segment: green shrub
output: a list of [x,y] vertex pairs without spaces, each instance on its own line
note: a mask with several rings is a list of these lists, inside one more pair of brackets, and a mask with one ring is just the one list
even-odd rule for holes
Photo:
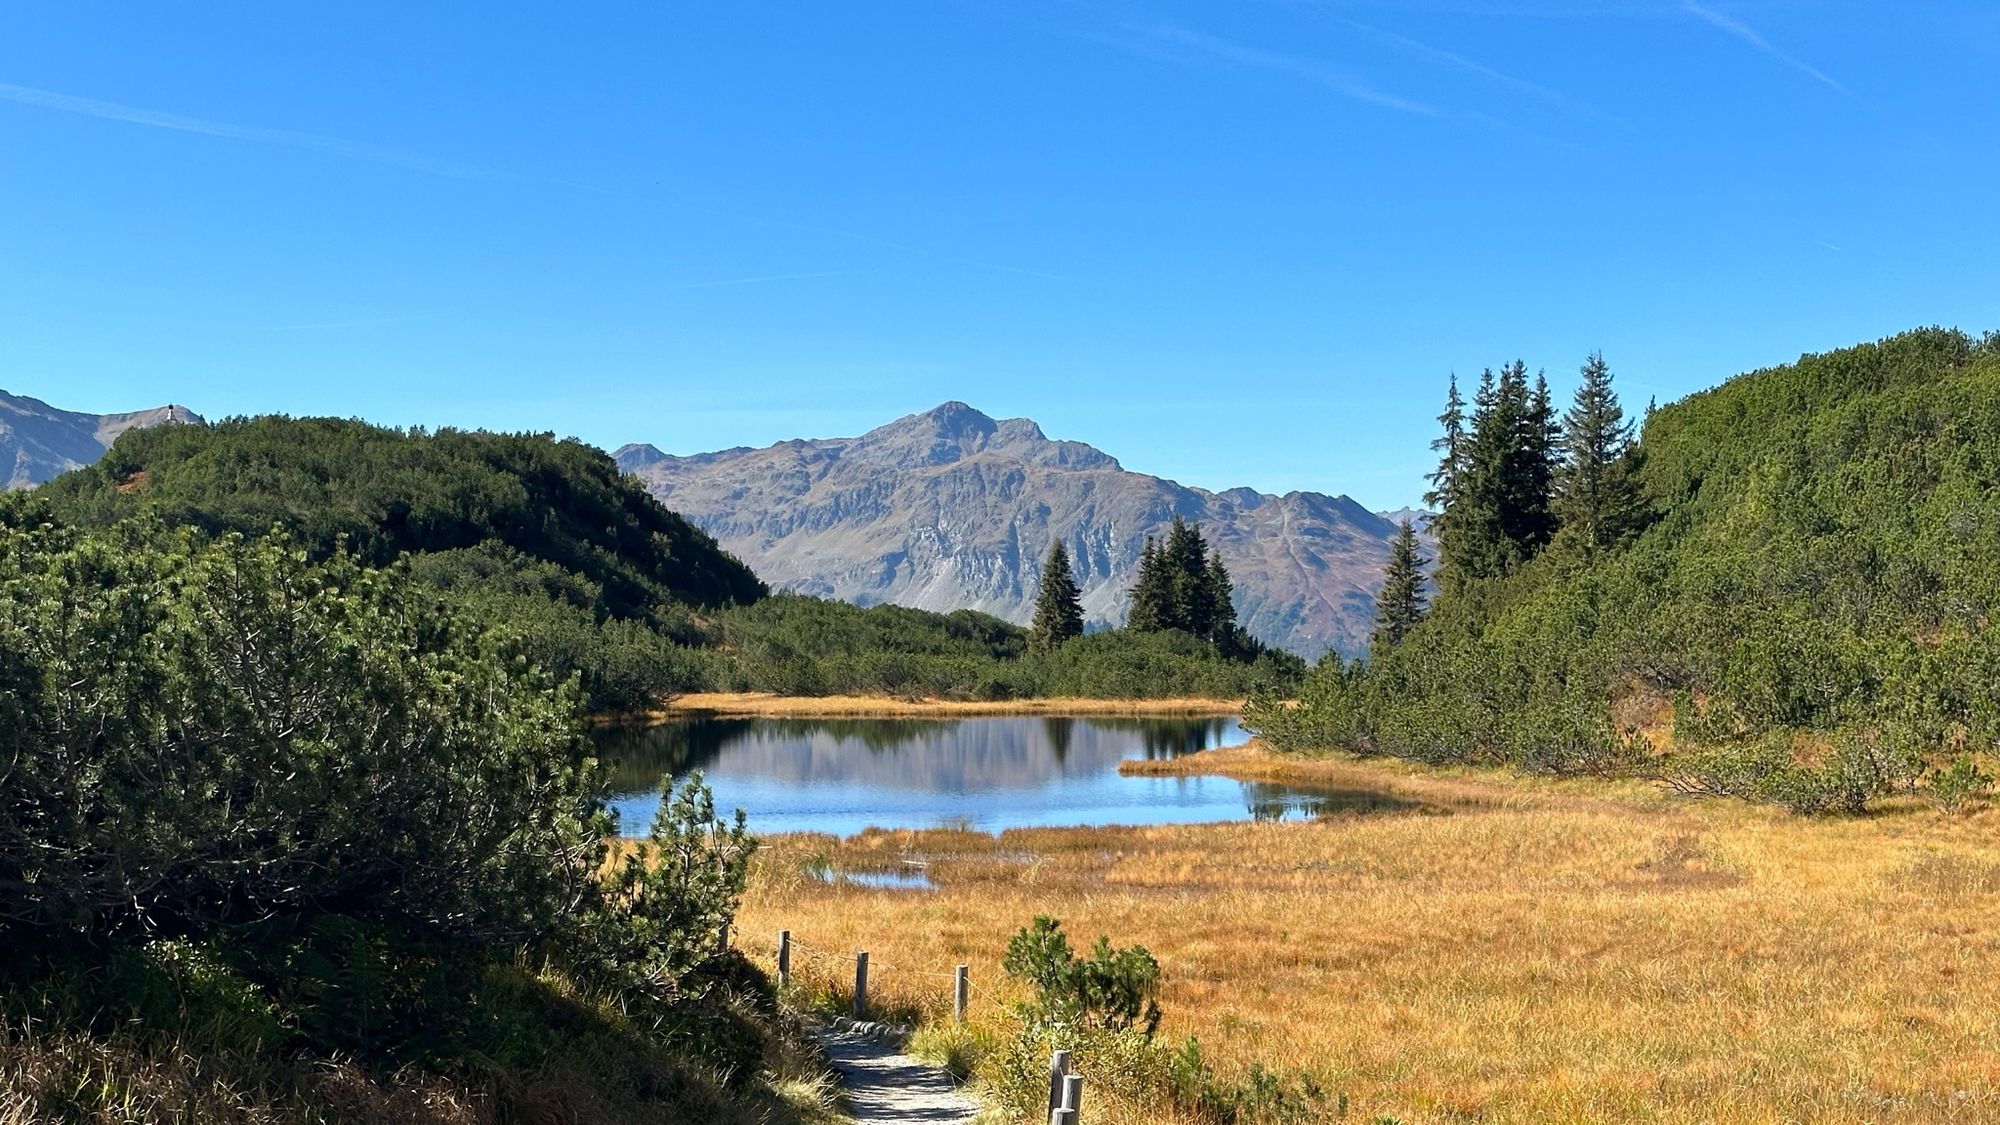
[[1994,782],[1993,776],[1984,771],[1972,755],[1960,753],[1945,764],[1931,771],[1925,778],[1925,783],[1933,800],[1947,812],[1958,812],[1971,801],[1983,798],[1991,792]]
[[1672,787],[1690,794],[1739,797],[1779,804],[1800,815],[1857,814],[1874,799],[1914,789],[1922,763],[1912,748],[1891,735],[1860,736],[1841,733],[1829,738],[1830,746],[1816,753],[1802,750],[1796,736],[1775,733],[1697,754],[1682,755],[1662,775]]
[[1031,982],[1037,989],[1036,1006],[1041,1016],[1053,1022],[1068,1023],[1114,1031],[1135,1030],[1148,1037],[1156,1030],[1161,1014],[1156,999],[1161,969],[1149,951],[1138,945],[1114,949],[1106,936],[1099,937],[1088,959],[1075,956],[1057,918],[1038,916],[1009,940],[1003,960],[1004,972]]
[[619,859],[614,874],[600,885],[569,949],[570,963],[594,981],[634,998],[667,1003],[683,993],[689,973],[716,957],[745,886],[755,845],[739,808],[731,822],[716,816],[712,797],[697,771],[677,788],[670,780],[663,783],[661,803],[646,840]]
[[590,882],[602,824],[574,723],[576,698],[422,592],[400,571],[368,571],[343,554],[316,564],[280,536],[253,543],[231,535],[200,546],[187,537],[130,527],[97,539],[45,527],[0,533],[0,737],[14,763],[0,802],[0,923],[20,935],[203,934],[223,924],[309,910],[398,919],[467,937],[514,941],[546,933]]

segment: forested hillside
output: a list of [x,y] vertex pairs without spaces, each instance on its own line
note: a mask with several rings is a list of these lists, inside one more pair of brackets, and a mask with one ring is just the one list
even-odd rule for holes
[[[1346,747],[1435,761],[1505,761],[1544,771],[1635,770],[1691,791],[1750,795],[1806,811],[1856,809],[1884,794],[1927,787],[1947,803],[1987,784],[1978,757],[2000,739],[2000,639],[1989,619],[2000,582],[2000,339],[1930,328],[1744,375],[1649,414],[1637,444],[1624,448],[1615,412],[1591,425],[1583,396],[1562,427],[1517,374],[1493,382],[1468,420],[1447,409],[1439,475],[1441,592],[1431,612],[1396,640],[1380,639],[1366,663],[1325,662],[1312,673],[1297,707],[1254,706],[1252,724],[1279,747]],[[1538,494],[1501,463],[1540,442],[1550,479]],[[1597,455],[1579,455],[1580,437],[1610,436]],[[1586,488],[1580,458],[1604,478]]]
[[579,674],[593,709],[635,708],[686,683],[684,646],[701,637],[690,613],[755,601],[766,592],[757,577],[704,533],[657,503],[594,447],[541,435],[401,431],[350,420],[269,416],[128,432],[96,464],[47,483],[32,499],[74,525],[102,529],[139,516],[203,532],[260,535],[281,527],[316,559],[333,556],[341,543],[364,564],[382,566],[404,558],[418,578],[519,637],[532,659],[561,678]]
[[765,591],[751,570],[718,549],[713,540],[626,480],[606,455],[592,447],[543,435],[512,435],[451,430],[406,432],[343,419],[268,416],[135,432],[120,439],[96,464],[52,482],[44,491],[80,522],[101,527],[141,511],[155,512],[170,523],[257,535],[282,525],[317,555],[327,555],[340,537],[365,562],[378,566],[404,554],[483,550],[552,564],[590,584],[598,607],[619,618],[641,618],[667,601],[706,606],[757,600]]

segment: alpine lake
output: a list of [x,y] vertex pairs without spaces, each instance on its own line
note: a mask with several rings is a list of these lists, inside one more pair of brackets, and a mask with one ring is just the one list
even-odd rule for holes
[[1121,776],[1119,763],[1133,759],[1169,759],[1249,739],[1235,718],[1031,717],[942,719],[687,718],[653,725],[604,727],[595,734],[598,755],[609,766],[611,804],[625,835],[644,835],[658,809],[660,779],[700,773],[724,816],[744,809],[750,829],[758,834],[825,833],[847,838],[868,828],[921,829],[948,826],[996,833],[1016,827],[1126,826],[1299,819],[1338,814],[1402,810],[1406,803],[1380,792],[1322,790],[1212,776]]

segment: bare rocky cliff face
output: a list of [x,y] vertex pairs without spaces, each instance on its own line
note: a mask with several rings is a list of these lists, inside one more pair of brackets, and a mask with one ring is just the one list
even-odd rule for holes
[[183,406],[171,405],[137,412],[100,415],[61,410],[41,401],[0,391],[0,488],[15,490],[34,486],[70,470],[93,463],[127,430],[169,423],[199,423],[204,420]]
[[772,586],[866,605],[887,602],[940,611],[969,607],[1022,623],[1030,617],[1041,562],[1056,538],[1064,541],[1075,564],[1087,619],[1096,627],[1121,624],[1144,539],[1163,534],[1176,514],[1199,525],[1232,574],[1239,621],[1257,638],[1313,659],[1329,649],[1352,655],[1363,651],[1372,622],[1373,598],[1397,525],[1346,497],[1300,492],[1274,496],[1243,488],[1212,492],[1124,470],[1112,456],[1079,442],[1051,440],[1029,419],[996,420],[954,401],[852,438],[790,441],[773,446],[672,457],[649,445],[627,445],[614,454],[621,468],[642,480],[662,502],[707,530]]

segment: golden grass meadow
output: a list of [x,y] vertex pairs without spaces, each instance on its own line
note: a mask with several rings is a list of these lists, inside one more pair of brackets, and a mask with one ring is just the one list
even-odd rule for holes
[[[1808,820],[1734,802],[1678,800],[1638,783],[1544,781],[1490,771],[1437,771],[1382,761],[1277,759],[1253,746],[1199,755],[1164,768],[1387,792],[1417,805],[1416,811],[1337,815],[1314,821],[1172,827],[1011,831],[997,837],[953,829],[771,838],[760,857],[739,920],[739,944],[768,966],[776,930],[790,929],[801,944],[795,968],[805,980],[851,981],[851,951],[871,951],[871,994],[888,1010],[947,1012],[952,965],[973,966],[973,1025],[999,1035],[1022,991],[998,967],[1007,938],[1039,912],[1059,915],[1079,948],[1101,934],[1149,947],[1164,967],[1162,1037],[1196,1036],[1221,1073],[1239,1073],[1253,1063],[1310,1073],[1347,1099],[1347,1120],[1422,1122],[1974,1122],[2000,1119],[2000,813],[1949,816],[1914,802],[1865,819]],[[936,890],[883,890],[816,879],[814,869],[897,870],[922,863]],[[1092,1120],[1125,1125],[1173,1120],[1158,1108],[1097,1098]]]

